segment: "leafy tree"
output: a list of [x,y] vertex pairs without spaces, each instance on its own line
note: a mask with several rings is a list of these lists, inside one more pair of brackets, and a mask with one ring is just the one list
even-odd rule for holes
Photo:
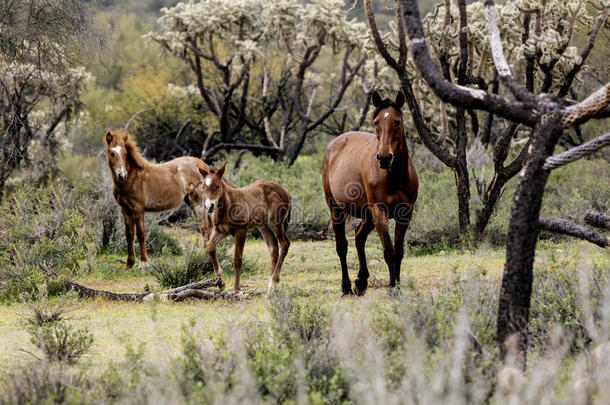
[[83,3],[75,0],[13,0],[0,3],[0,132],[2,139],[0,146],[0,193],[4,188],[7,180],[14,170],[25,164],[31,164],[29,150],[34,141],[39,142],[53,153],[55,142],[54,136],[61,124],[69,121],[79,106],[79,95],[91,76],[81,67],[74,68],[79,55],[79,46],[85,41],[94,37],[89,10]]

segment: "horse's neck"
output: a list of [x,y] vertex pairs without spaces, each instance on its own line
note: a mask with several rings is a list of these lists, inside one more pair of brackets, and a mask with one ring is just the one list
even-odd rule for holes
[[404,176],[408,171],[409,167],[409,163],[410,157],[407,143],[406,136],[401,139],[401,141],[398,148],[397,159],[393,160],[396,166],[394,169],[400,177]]

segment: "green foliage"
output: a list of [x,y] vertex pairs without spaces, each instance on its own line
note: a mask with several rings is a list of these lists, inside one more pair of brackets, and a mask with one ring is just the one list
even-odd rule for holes
[[[159,283],[164,288],[173,288],[188,284],[197,281],[214,272],[212,261],[205,249],[199,249],[194,246],[185,251],[185,255],[178,259],[172,259],[162,258],[153,261],[150,265],[150,274],[154,276]],[[217,250],[217,259],[222,263],[231,257],[226,244],[222,244]]]
[[50,188],[39,190],[29,185],[25,184],[0,206],[0,232],[3,236],[0,241],[0,280],[5,286],[0,292],[4,298],[15,298],[23,293],[37,295],[40,286],[46,284],[46,279],[57,274],[61,276],[78,274],[81,267],[81,261],[96,251],[95,240],[95,228],[91,226],[94,213],[88,209],[93,203],[86,184],[75,188],[63,182],[58,182]]

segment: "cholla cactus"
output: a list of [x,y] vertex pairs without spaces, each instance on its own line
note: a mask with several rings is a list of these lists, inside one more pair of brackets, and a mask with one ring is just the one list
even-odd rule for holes
[[[216,133],[220,133],[224,145],[228,148],[237,136],[251,140],[264,134],[271,153],[283,148],[283,138],[291,139],[284,129],[298,127],[296,121],[305,122],[305,126],[296,130],[298,140],[326,119],[329,104],[335,106],[353,80],[362,63],[368,39],[365,25],[347,18],[342,0],[318,0],[305,4],[295,0],[202,0],[197,2],[179,3],[175,7],[162,9],[162,16],[158,21],[160,29],[146,36],[159,44],[168,52],[184,61],[190,66],[196,76],[198,89],[208,108],[218,119],[218,130],[208,136],[203,147],[202,157],[209,157],[216,149],[211,148]],[[335,73],[316,68],[316,62],[321,55],[336,61],[339,68]],[[257,150],[266,150],[257,145]]]

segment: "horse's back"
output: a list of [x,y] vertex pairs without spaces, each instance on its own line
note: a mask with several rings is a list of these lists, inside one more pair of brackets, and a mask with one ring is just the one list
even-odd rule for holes
[[353,204],[361,206],[367,203],[363,181],[363,173],[369,169],[371,162],[370,151],[376,149],[377,141],[374,134],[363,132],[348,132],[337,137],[329,144],[324,154],[322,167],[323,185],[327,200],[331,197],[341,205],[348,204]]

